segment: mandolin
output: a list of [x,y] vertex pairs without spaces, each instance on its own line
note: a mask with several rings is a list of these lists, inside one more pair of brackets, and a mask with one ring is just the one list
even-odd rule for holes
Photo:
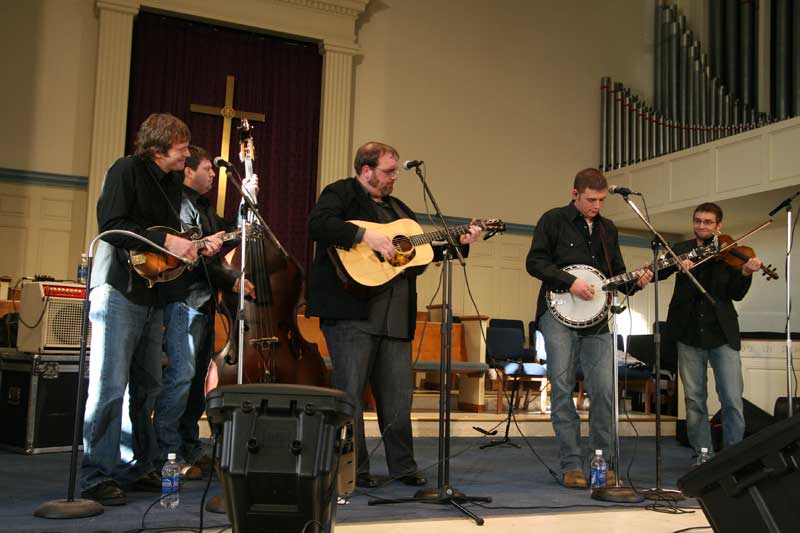
[[[348,221],[366,229],[378,231],[390,237],[396,251],[395,257],[390,261],[385,260],[381,254],[374,251],[365,243],[359,243],[348,249],[332,248],[335,252],[330,254],[341,276],[364,286],[380,286],[390,281],[408,268],[427,265],[433,260],[433,249],[430,242],[447,240],[445,230],[440,230],[424,233],[420,225],[412,219],[404,218],[385,224],[356,220]],[[505,223],[498,219],[477,220],[476,224],[491,234],[505,231]],[[451,234],[458,236],[468,233],[470,224],[451,228]]]
[[[163,252],[149,251],[129,251],[129,261],[134,270],[147,281],[148,288],[152,288],[157,283],[172,281],[180,276],[187,267],[193,267],[197,262],[189,265]],[[190,240],[199,251],[206,246],[206,238],[202,238],[202,231],[198,228],[191,228],[183,233],[172,228],[161,226],[154,226],[147,229],[151,231],[159,231]],[[223,242],[239,238],[241,230],[237,230],[224,234],[220,237]]]

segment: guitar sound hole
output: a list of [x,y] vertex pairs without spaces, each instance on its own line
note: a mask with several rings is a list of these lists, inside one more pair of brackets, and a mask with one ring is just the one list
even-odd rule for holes
[[393,238],[392,242],[394,246],[398,253],[409,253],[413,249],[413,245],[408,237],[403,235],[398,235]]

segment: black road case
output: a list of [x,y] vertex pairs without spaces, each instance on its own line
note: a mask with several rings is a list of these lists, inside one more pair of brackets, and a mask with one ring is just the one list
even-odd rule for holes
[[[74,423],[78,381],[77,377],[79,356],[75,354],[35,354],[6,350],[0,352],[0,417],[4,427],[0,435],[0,447],[28,454],[66,451],[71,449]],[[83,384],[85,392],[88,383],[88,363],[87,359]]]

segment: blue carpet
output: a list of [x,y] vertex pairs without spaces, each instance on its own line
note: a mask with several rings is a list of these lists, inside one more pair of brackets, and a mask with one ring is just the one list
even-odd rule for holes
[[[608,506],[590,498],[589,491],[568,490],[558,485],[521,437],[514,440],[522,449],[505,446],[479,450],[487,439],[477,438],[454,438],[451,443],[450,485],[470,496],[490,496],[494,501],[484,506],[470,505],[472,511],[484,517],[501,515],[585,511],[592,508],[583,506]],[[105,514],[90,518],[65,521],[40,519],[31,514],[43,502],[67,497],[69,454],[64,453],[30,456],[0,452],[0,530],[18,533],[95,532],[123,532],[141,527],[143,514],[159,495],[147,493],[130,493],[128,506],[106,508]],[[418,503],[368,506],[370,497],[389,499],[414,496],[416,488],[389,481],[385,486],[370,490],[369,494],[359,491],[346,504],[337,506],[337,524],[389,520],[418,520],[432,518],[460,518],[462,514],[452,506]],[[145,528],[198,528],[200,501],[206,481],[191,481],[182,486],[180,507],[173,510],[162,509],[156,504],[146,516]],[[651,438],[623,438],[622,443],[622,460],[625,467],[633,458],[630,479],[639,489],[655,486],[655,440]],[[672,436],[662,439],[661,486],[674,489],[677,481],[691,466],[691,449],[680,446]],[[436,438],[417,438],[414,445],[417,461],[429,479],[429,487],[436,487],[438,446]],[[533,448],[550,468],[558,472],[558,450],[554,437],[527,439]],[[371,461],[373,474],[386,476],[385,456],[377,438],[368,442],[370,449],[377,446]],[[205,527],[223,526],[228,522],[225,516],[205,513]],[[209,494],[219,494],[220,488],[215,479]],[[686,500],[682,506],[697,506],[695,500]],[[623,467],[623,477],[628,485],[628,478]]]

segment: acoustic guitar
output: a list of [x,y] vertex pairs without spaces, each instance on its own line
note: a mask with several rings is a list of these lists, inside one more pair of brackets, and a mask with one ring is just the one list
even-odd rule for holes
[[[191,268],[197,264],[197,260],[190,265],[162,252],[152,251],[129,251],[129,261],[135,272],[147,281],[148,288],[152,288],[157,283],[167,282],[178,278],[187,267]],[[183,233],[172,228],[160,226],[154,226],[147,229],[151,231],[160,231],[192,241],[198,251],[204,248],[208,237],[203,238],[200,228],[191,228]],[[239,238],[242,230],[235,231],[223,234],[221,238],[223,242]]]
[[[395,257],[390,261],[385,260],[381,254],[373,250],[365,243],[359,243],[348,249],[336,247],[329,249],[330,255],[338,269],[340,276],[367,287],[380,286],[390,281],[408,268],[427,265],[433,260],[434,255],[431,243],[437,241],[446,241],[446,230],[438,230],[425,233],[417,222],[411,219],[404,218],[385,224],[356,220],[348,221],[366,229],[380,232],[390,237],[396,251]],[[476,224],[490,235],[505,231],[505,223],[498,219],[478,220]],[[470,223],[452,228],[450,233],[456,237],[469,232]]]

